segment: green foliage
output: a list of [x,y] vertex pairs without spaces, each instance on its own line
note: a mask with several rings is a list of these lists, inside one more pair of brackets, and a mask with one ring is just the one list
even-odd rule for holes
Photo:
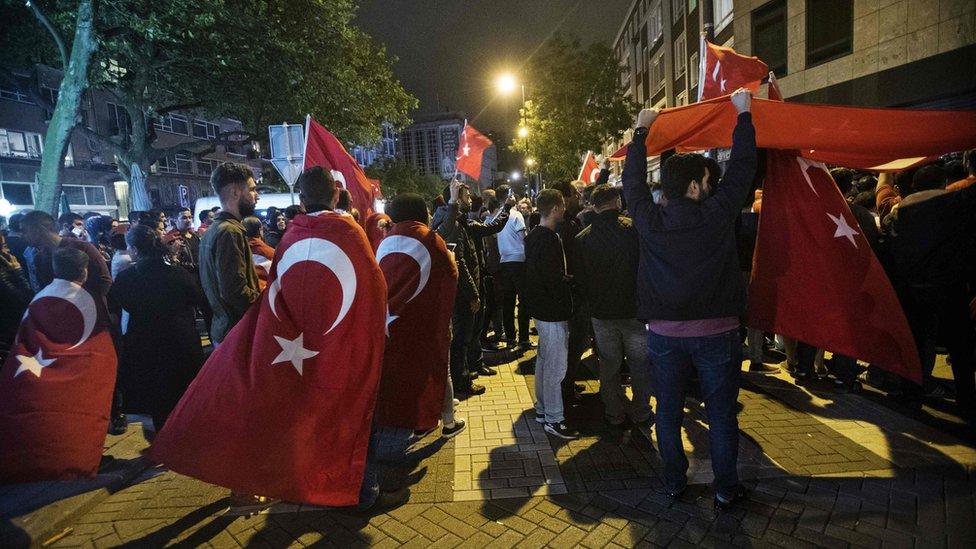
[[528,137],[516,139],[511,146],[513,150],[535,159],[547,180],[577,178],[582,156],[587,150],[599,151],[604,142],[612,138],[619,138],[639,109],[639,105],[624,95],[620,77],[624,70],[609,47],[602,43],[596,43],[584,48],[576,38],[557,35],[548,41],[531,60],[526,70],[526,81],[531,84],[529,98],[522,112],[524,124],[529,130]]
[[377,162],[365,169],[368,177],[380,180],[383,195],[387,200],[401,193],[416,193],[428,200],[440,195],[446,184],[441,178],[434,175],[426,175],[422,173],[407,162],[401,159],[392,159],[382,163]]

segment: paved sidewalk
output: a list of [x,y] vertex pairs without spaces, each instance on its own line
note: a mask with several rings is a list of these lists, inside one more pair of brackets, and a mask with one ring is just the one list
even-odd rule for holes
[[583,437],[568,443],[548,437],[532,419],[532,376],[519,374],[518,362],[498,366],[499,375],[480,379],[489,391],[462,402],[458,415],[469,420],[467,432],[446,442],[434,433],[411,445],[402,429],[384,431],[381,458],[388,467],[381,482],[388,488],[409,485],[411,502],[391,513],[365,518],[284,503],[254,517],[226,517],[228,491],[157,468],[146,472],[135,484],[112,495],[75,520],[54,547],[161,546],[177,543],[188,546],[328,546],[495,547],[716,546],[851,547],[976,547],[976,448],[862,397],[798,388],[784,376],[743,376],[740,419],[742,452],[739,471],[752,492],[748,500],[731,513],[716,513],[712,507],[706,421],[698,402],[689,398],[685,427],[692,485],[680,501],[670,502],[658,493],[660,464],[652,431],[612,428],[604,425],[595,382],[589,380],[581,403],[568,411],[568,420],[577,422]]

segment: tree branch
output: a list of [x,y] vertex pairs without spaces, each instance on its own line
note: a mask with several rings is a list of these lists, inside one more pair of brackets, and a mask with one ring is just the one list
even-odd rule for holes
[[115,155],[121,157],[125,151],[123,147],[109,138],[98,133],[91,129],[79,123],[76,127],[82,134],[89,138],[96,140],[101,144],[110,148]]
[[69,63],[69,58],[64,41],[53,25],[47,17],[33,1],[27,0],[25,5],[31,10],[40,23],[47,29],[58,48],[62,65],[62,70],[67,70]]

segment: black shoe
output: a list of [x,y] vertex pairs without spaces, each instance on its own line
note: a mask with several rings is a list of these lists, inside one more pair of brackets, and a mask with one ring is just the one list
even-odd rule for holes
[[537,344],[533,342],[529,341],[520,341],[518,344],[518,348],[524,351],[532,350],[537,348]]
[[585,385],[579,383],[575,383],[574,385],[574,389],[576,393],[583,393],[586,389]]
[[451,438],[455,436],[464,430],[466,426],[466,422],[462,419],[455,419],[454,424],[451,428],[445,426],[442,430],[441,438]]
[[535,421],[540,424],[544,424],[546,423],[544,414],[535,413]]
[[476,370],[479,375],[484,376],[492,376],[497,375],[497,371],[493,369],[483,365],[477,370]]
[[547,433],[566,440],[571,440],[579,438],[579,433],[569,428],[562,422],[559,423],[545,423],[544,429]]
[[116,416],[112,417],[109,426],[109,434],[118,436],[124,434],[127,429],[127,419],[125,414],[119,414]]
[[763,364],[765,363],[759,362],[751,361],[748,371],[751,373],[765,374],[764,375],[779,373],[781,371],[778,366]]
[[482,341],[481,346],[482,351],[492,353],[497,352],[503,349],[503,345],[499,342]]
[[747,494],[746,488],[738,485],[730,496],[721,496],[716,493],[714,500],[714,506],[716,510],[722,511],[726,511],[730,509],[738,502],[745,498]]
[[422,430],[414,430],[412,436],[413,438],[417,439],[421,439],[425,437],[429,434],[436,430],[437,426],[435,426],[428,429]]
[[668,489],[664,489],[663,493],[665,497],[672,501],[676,501],[680,499],[684,493],[685,489],[681,488],[676,490]]
[[486,390],[484,386],[473,383],[467,387],[457,388],[456,391],[461,394],[472,395],[479,395],[484,394]]
[[341,510],[346,514],[361,517],[371,517],[391,511],[405,504],[409,500],[410,492],[409,487],[404,487],[399,490],[391,492],[387,492],[381,491],[372,506],[364,509],[353,507]]

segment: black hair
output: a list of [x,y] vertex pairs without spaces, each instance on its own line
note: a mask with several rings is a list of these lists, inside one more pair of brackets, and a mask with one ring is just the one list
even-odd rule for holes
[[[450,184],[442,189],[442,197],[445,205],[450,202]],[[466,189],[470,190],[470,188],[467,184],[462,182],[459,188],[459,193],[461,189]]]
[[565,203],[565,199],[563,193],[559,190],[555,188],[549,188],[541,191],[536,199],[538,209],[542,217],[547,217],[551,214],[553,209],[557,206]]
[[510,186],[506,184],[502,184],[495,189],[496,197],[498,201],[503,202],[507,200],[512,194],[512,190]]
[[141,225],[149,225],[155,227],[158,222],[160,222],[159,215],[154,211],[144,211],[140,213],[138,223]]
[[853,200],[853,204],[861,206],[869,210],[874,210],[876,207],[876,197],[874,191],[862,191],[855,196]]
[[927,190],[942,189],[946,186],[946,177],[944,168],[936,164],[932,164],[923,167],[916,171],[912,178],[912,188],[913,192],[919,192]]
[[262,228],[262,223],[260,219],[254,216],[248,216],[241,221],[244,228],[245,234],[248,238],[254,238],[260,236]]
[[284,213],[285,217],[290,221],[294,219],[298,215],[304,213],[304,209],[301,205],[294,204],[285,208]]
[[204,223],[208,221],[211,213],[213,211],[206,209],[203,210],[198,213],[198,218],[201,223]]
[[953,160],[945,164],[945,172],[947,181],[952,182],[958,181],[966,178],[968,174],[961,160]]
[[80,280],[87,271],[89,260],[88,255],[83,251],[79,249],[71,247],[64,247],[56,249],[52,257],[53,277],[70,281],[75,281]]
[[62,214],[58,217],[58,223],[60,226],[71,225],[77,220],[83,220],[82,216],[78,214],[71,212],[67,212]]
[[126,237],[125,233],[117,232],[110,235],[109,239],[111,247],[115,250],[126,250],[127,248]]
[[306,169],[298,178],[295,185],[298,190],[303,202],[307,205],[315,205],[326,206],[330,205],[337,189],[335,180],[329,171],[320,166],[316,166]]
[[36,210],[25,213],[21,221],[21,225],[24,230],[34,227],[43,228],[50,232],[56,232],[56,227],[54,218],[46,212]]
[[134,248],[138,253],[140,258],[147,258],[156,260],[160,260],[165,257],[169,253],[155,228],[145,224],[140,224],[130,229],[125,235],[125,240],[129,247]]
[[352,197],[350,192],[346,189],[342,189],[338,191],[339,193],[339,197],[337,201],[336,208],[337,209],[345,211],[349,211],[352,207]]
[[719,163],[715,158],[708,156],[704,156],[705,164],[709,174],[709,187],[712,195],[716,191],[722,175],[721,165]]
[[142,215],[146,212],[135,210],[131,210],[128,214],[128,219],[129,223],[139,223]]
[[678,153],[671,156],[664,164],[661,171],[662,187],[665,196],[670,199],[675,199],[685,196],[692,181],[702,182],[706,171],[706,164],[705,159],[701,154],[693,153]]
[[602,184],[595,187],[592,193],[591,198],[592,204],[596,207],[601,207],[621,197],[618,189],[609,184]]
[[215,193],[219,196],[223,189],[231,185],[246,185],[249,179],[254,177],[248,165],[226,162],[217,166],[212,173],[210,179],[210,183]]
[[852,188],[855,175],[854,171],[850,169],[840,167],[842,168],[835,168],[830,170],[830,173],[835,183],[840,190],[842,194],[846,196],[850,194]]
[[856,189],[858,193],[869,191],[874,191],[877,186],[877,178],[869,174],[870,175],[864,175],[857,179],[856,185]]
[[425,201],[419,194],[411,193],[402,193],[393,198],[387,208],[387,212],[393,223],[398,223],[406,221],[414,221],[426,224],[429,219],[429,212]]
[[8,226],[9,230],[18,232],[22,230],[21,225],[24,215],[23,213],[15,213],[9,217],[8,222]]
[[576,195],[576,189],[570,181],[566,180],[561,180],[554,183],[550,188],[559,191],[566,200]]

